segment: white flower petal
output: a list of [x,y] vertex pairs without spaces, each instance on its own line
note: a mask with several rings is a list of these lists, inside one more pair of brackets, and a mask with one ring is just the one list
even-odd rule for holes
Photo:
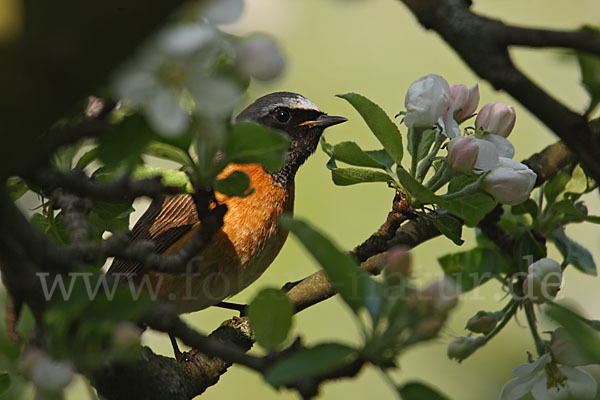
[[232,23],[238,19],[242,15],[244,8],[244,0],[210,0],[203,8],[201,15],[208,19],[211,23],[218,24],[227,24]]
[[193,96],[196,103],[196,109],[201,114],[210,117],[222,117],[231,113],[240,100],[241,94],[238,86],[226,79],[210,77],[212,78],[196,77],[193,81],[189,82],[188,88]]
[[515,400],[519,399],[523,396],[531,391],[534,386],[539,380],[544,378],[542,376],[532,375],[527,375],[512,379],[504,385],[498,400]]
[[546,353],[532,363],[522,364],[516,367],[513,371],[513,375],[519,377],[534,374],[542,370],[545,366],[551,362],[551,357],[550,353]]
[[165,136],[170,137],[175,137],[181,134],[187,125],[189,116],[179,105],[179,100],[174,94],[167,90],[161,90],[150,101],[147,114],[149,121],[155,129]]
[[177,55],[186,55],[198,50],[209,45],[215,40],[216,36],[213,28],[205,24],[187,23],[189,24],[181,24],[165,29],[159,34],[158,41],[158,46],[160,50],[168,54]]
[[486,134],[479,137],[480,140],[484,140],[493,143],[496,147],[498,151],[500,157],[510,158],[512,159],[515,153],[515,149],[511,142],[504,137],[499,135],[493,134]]
[[475,164],[475,168],[483,171],[487,171],[492,169],[498,165],[499,160],[499,156],[498,151],[496,147],[493,143],[483,140],[479,139],[475,139],[477,144],[479,148],[478,158]]
[[157,87],[157,81],[154,75],[148,71],[138,70],[132,67],[117,72],[114,78],[112,86],[118,98],[137,102],[141,102],[153,96],[153,94]]

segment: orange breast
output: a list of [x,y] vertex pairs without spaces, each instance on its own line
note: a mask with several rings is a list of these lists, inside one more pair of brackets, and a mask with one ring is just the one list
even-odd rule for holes
[[[217,201],[227,205],[228,210],[224,217],[224,225],[205,250],[190,262],[189,273],[176,276],[170,274],[154,275],[152,279],[157,288],[159,297],[173,302],[179,312],[190,312],[199,310],[215,304],[230,296],[239,292],[259,277],[272,262],[284,244],[287,234],[278,227],[277,220],[280,215],[293,212],[294,192],[293,188],[287,190],[272,182],[271,178],[260,165],[252,164],[241,165],[231,164],[220,175],[221,179],[236,170],[244,171],[249,175],[254,192],[246,197],[229,197],[216,192]],[[165,254],[175,253],[199,227],[195,227],[180,240],[168,249]]]

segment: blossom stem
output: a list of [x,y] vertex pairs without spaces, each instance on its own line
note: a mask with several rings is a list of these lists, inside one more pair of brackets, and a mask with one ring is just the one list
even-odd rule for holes
[[410,138],[411,148],[411,167],[410,172],[413,177],[416,177],[418,161],[418,152],[420,143],[422,139],[423,134],[424,130],[417,128],[410,128],[408,134]]
[[453,173],[450,168],[448,168],[447,162],[444,162],[440,168],[436,173],[426,185],[432,192],[436,191],[449,181],[453,175]]
[[493,330],[488,333],[485,337],[485,343],[489,342],[492,338],[500,332],[512,318],[515,314],[518,308],[519,303],[516,300],[512,299],[505,308],[506,311],[503,318]]
[[425,178],[432,164],[434,159],[441,148],[442,145],[446,138],[444,135],[437,132],[436,134],[436,138],[431,151],[423,160],[419,165],[417,169],[417,178],[419,182],[422,182]]
[[537,329],[537,325],[535,313],[532,302],[528,301],[524,303],[524,309],[526,317],[536,348],[539,357],[546,353],[546,344],[541,338],[539,334]]

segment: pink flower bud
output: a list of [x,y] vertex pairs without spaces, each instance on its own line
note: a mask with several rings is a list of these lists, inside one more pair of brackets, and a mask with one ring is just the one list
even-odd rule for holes
[[419,298],[429,303],[435,313],[440,314],[446,314],[455,307],[458,303],[460,293],[460,289],[454,280],[448,277],[444,277],[434,282],[424,289],[420,290],[418,294]]
[[499,135],[504,137],[508,137],[514,127],[516,120],[516,115],[515,110],[512,106],[508,106],[499,102],[493,102],[483,106],[476,117],[475,126],[478,130],[482,130],[486,132]]
[[468,321],[466,325],[466,329],[472,332],[477,333],[481,333],[486,334],[492,331],[495,327],[498,321],[498,314],[484,311],[479,311],[472,317]]
[[495,198],[500,204],[517,205],[522,203],[528,199],[536,181],[537,175],[525,165],[516,161],[503,157],[499,157],[498,165],[490,171],[483,181],[483,189]]
[[593,364],[597,364],[599,360],[595,360],[592,356],[584,351],[574,342],[572,337],[565,328],[560,327],[553,332],[551,337],[550,346],[553,360],[558,363],[570,366],[579,366]]
[[448,345],[447,352],[448,358],[452,359],[456,359],[460,362],[469,356],[485,343],[485,336],[467,337],[462,337],[457,337]]
[[477,108],[480,98],[478,84],[468,87],[463,84],[450,85],[450,96],[453,101],[453,107],[455,112],[457,112],[455,119],[460,122],[469,117],[474,113]]
[[559,263],[549,258],[543,258],[529,265],[527,276],[523,283],[523,292],[527,299],[534,303],[540,304],[553,299],[559,291],[562,280],[562,270]]
[[396,246],[387,252],[385,263],[384,276],[387,283],[396,284],[403,282],[405,278],[409,277],[411,273],[411,257],[408,246]]
[[473,169],[477,160],[479,152],[479,147],[475,138],[471,135],[467,136],[461,136],[451,139],[448,145],[448,163],[453,170],[464,173],[469,172]]

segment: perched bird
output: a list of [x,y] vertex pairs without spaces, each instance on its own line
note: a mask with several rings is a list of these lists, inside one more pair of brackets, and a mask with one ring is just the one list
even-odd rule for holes
[[[292,213],[294,202],[294,180],[297,170],[316,149],[324,128],[347,121],[343,117],[329,116],[318,109],[316,105],[301,95],[288,92],[277,92],[261,97],[246,108],[236,117],[236,121],[250,120],[284,132],[289,136],[290,142],[285,165],[277,172],[266,171],[260,164],[229,164],[219,176],[224,177],[236,170],[247,172],[254,192],[246,197],[229,197],[219,193],[215,194],[218,202],[227,205],[228,210],[224,217],[224,225],[215,235],[207,247],[193,261],[193,274],[159,274],[143,271],[138,263],[115,259],[109,270],[109,274],[122,274],[134,277],[139,282],[144,285],[161,299],[171,302],[179,313],[194,312],[216,304],[242,290],[256,280],[272,262],[284,244],[287,233],[278,227],[278,217],[285,213]],[[200,224],[193,199],[190,195],[175,195],[156,198],[132,229],[132,240],[152,240],[161,254],[174,254],[194,235]]]

